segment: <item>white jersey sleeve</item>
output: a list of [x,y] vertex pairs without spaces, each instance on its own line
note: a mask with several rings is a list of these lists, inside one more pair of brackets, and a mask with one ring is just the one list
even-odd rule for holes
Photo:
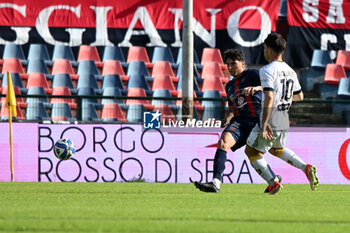
[[264,66],[261,70],[260,68],[260,74],[261,84],[264,92],[265,91],[274,91],[275,87],[274,86],[274,76],[269,73],[265,67]]

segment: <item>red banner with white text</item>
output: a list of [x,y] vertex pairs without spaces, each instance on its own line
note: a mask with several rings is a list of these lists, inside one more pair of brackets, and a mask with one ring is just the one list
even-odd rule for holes
[[305,67],[310,65],[312,54],[315,49],[329,50],[331,55],[332,59],[336,59],[336,54],[338,50],[350,50],[350,1],[346,0],[294,0],[292,1],[288,1],[288,12],[287,16],[289,25],[287,51],[286,56],[289,63],[295,67]]
[[[90,44],[96,46],[114,45],[122,47],[129,47],[133,45],[140,45],[149,47],[162,46],[169,46],[175,49],[181,46],[181,35],[183,15],[182,0],[111,1],[103,0],[87,0],[83,1],[55,0],[46,1],[40,0],[0,0],[0,44],[15,43],[23,45],[26,51],[28,43],[44,43],[48,45],[50,52],[55,44],[66,44],[76,48],[82,44]],[[267,35],[272,31],[276,31],[276,26],[280,4],[280,0],[267,1],[263,0],[228,1],[224,0],[213,1],[209,0],[196,0],[193,4],[193,30],[195,37],[195,47],[199,56],[203,47],[216,47],[222,50],[233,47],[242,48],[247,54],[247,63],[259,63],[263,62],[262,49],[262,44]]]

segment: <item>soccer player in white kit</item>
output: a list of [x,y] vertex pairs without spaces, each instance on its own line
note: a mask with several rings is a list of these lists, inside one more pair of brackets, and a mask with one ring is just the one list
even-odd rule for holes
[[289,123],[289,116],[288,111],[293,101],[303,101],[303,93],[295,71],[282,60],[282,55],[286,47],[286,42],[280,34],[274,33],[270,33],[264,42],[264,53],[265,59],[270,63],[260,69],[260,77],[263,90],[263,108],[259,123],[255,127],[252,131],[247,140],[247,145],[245,151],[253,167],[258,173],[269,185],[266,190],[271,194],[277,193],[282,187],[278,178],[271,169],[262,155],[268,152],[301,170],[305,173],[309,181],[311,189],[315,190],[319,183],[316,174],[316,167],[306,163],[291,150],[285,147],[285,141],[288,133]]

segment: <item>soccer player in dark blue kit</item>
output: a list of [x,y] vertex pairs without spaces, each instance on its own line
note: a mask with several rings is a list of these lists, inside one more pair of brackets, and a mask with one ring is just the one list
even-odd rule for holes
[[227,159],[227,152],[230,148],[233,152],[244,146],[251,131],[258,122],[262,107],[261,101],[262,99],[262,90],[259,75],[259,71],[255,69],[245,69],[245,61],[244,54],[242,51],[235,49],[229,49],[224,52],[224,60],[233,79],[227,83],[225,88],[229,101],[229,113],[222,125],[226,127],[220,138],[214,159],[213,179],[212,182],[206,183],[194,182],[195,186],[200,190],[204,192],[219,192],[226,161]]

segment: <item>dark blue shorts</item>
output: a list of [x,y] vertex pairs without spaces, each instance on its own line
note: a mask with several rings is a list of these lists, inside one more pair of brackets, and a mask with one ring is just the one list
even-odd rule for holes
[[258,118],[248,118],[246,119],[232,118],[229,125],[227,125],[223,132],[230,132],[235,140],[236,141],[235,145],[230,149],[233,151],[235,151],[245,145],[248,137],[250,133],[254,127],[258,122]]

